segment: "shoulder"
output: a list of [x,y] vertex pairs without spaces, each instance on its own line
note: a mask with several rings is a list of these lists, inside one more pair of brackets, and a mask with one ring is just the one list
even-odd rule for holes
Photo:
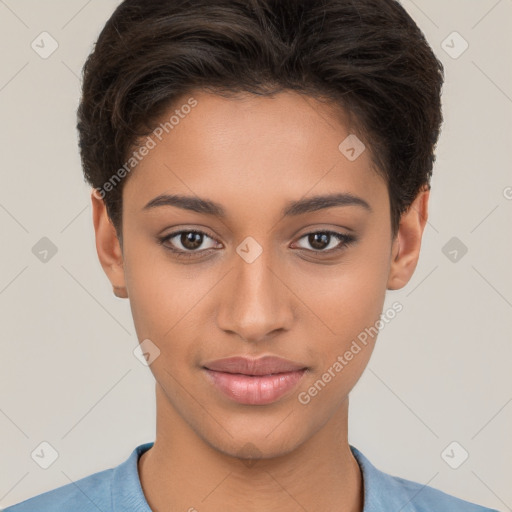
[[448,510],[451,512],[497,512],[499,511],[478,505],[446,493],[440,490],[427,485],[422,484],[398,477],[389,475],[393,481],[396,488],[408,501],[415,512],[436,512],[440,510]]
[[132,510],[139,512],[151,512],[143,493],[140,483],[137,466],[140,455],[152,447],[153,442],[147,442],[136,447],[125,461],[115,467],[100,471],[73,482],[28,499],[22,502],[7,508],[2,512],[96,512],[100,511],[127,512]]
[[399,510],[403,512],[437,512],[441,511],[460,512],[498,512],[497,510],[484,507],[453,496],[432,487],[383,472],[374,466],[357,448],[350,446],[353,454],[358,462],[362,472],[364,489],[364,512],[382,512],[392,510]]
[[61,512],[73,510],[75,512],[96,512],[99,510],[109,510],[111,498],[111,480],[114,469],[107,469],[88,476],[76,481],[38,495],[5,509],[4,512]]

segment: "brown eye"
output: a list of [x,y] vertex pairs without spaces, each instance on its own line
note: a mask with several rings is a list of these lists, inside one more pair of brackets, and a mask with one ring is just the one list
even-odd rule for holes
[[196,249],[200,247],[203,241],[203,235],[199,233],[195,232],[183,232],[178,236],[180,236],[179,240],[182,245],[185,249],[192,250]]
[[311,248],[305,247],[300,247],[300,248],[316,252],[326,252],[328,253],[342,249],[352,243],[356,240],[355,236],[329,231],[316,231],[318,232],[309,233],[301,237],[300,240],[305,239]]
[[308,235],[308,241],[314,249],[318,250],[322,250],[326,248],[329,244],[330,239],[331,235],[324,233],[314,233]]
[[[209,249],[214,248],[217,242],[205,233],[201,231],[191,230],[184,230],[182,231],[174,232],[160,239],[160,244],[164,245],[165,248],[179,255],[198,254]],[[205,241],[210,240],[210,245],[205,245]]]

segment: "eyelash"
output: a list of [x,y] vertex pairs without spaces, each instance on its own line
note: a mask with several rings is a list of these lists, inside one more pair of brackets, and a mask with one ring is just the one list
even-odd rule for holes
[[[342,243],[334,248],[327,250],[319,250],[298,248],[301,250],[321,254],[333,254],[344,249],[358,240],[355,236],[327,230],[320,230],[307,233],[301,236],[299,240],[314,234],[328,234],[338,239]],[[199,230],[189,229],[191,230],[185,230],[177,231],[158,239],[158,243],[164,247],[167,250],[175,254],[179,258],[187,258],[194,257],[203,252],[211,251],[216,249],[211,248],[200,251],[184,251],[180,249],[176,249],[164,244],[166,242],[175,237],[184,233],[194,233],[203,235],[214,240],[214,239],[204,232]]]

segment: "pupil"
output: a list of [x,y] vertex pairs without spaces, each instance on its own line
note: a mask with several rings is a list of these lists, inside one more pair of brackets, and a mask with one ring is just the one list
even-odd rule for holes
[[[316,249],[322,249],[329,245],[329,241],[330,235],[326,233],[315,233],[309,236],[309,241],[312,247]],[[320,239],[320,241],[317,240]]]
[[194,249],[200,246],[202,242],[202,236],[200,233],[190,232],[182,233],[181,238],[181,242],[185,248],[190,249]]

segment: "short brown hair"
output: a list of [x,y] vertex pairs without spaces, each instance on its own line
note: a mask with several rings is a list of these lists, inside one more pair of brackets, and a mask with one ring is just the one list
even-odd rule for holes
[[[354,118],[360,135],[369,147],[376,170],[386,179],[390,199],[392,235],[396,234],[400,217],[424,186],[429,187],[441,123],[441,90],[444,78],[443,66],[435,56],[420,29],[396,0],[125,0],[117,8],[106,24],[84,66],[82,95],[78,111],[79,144],[85,180],[99,191],[126,162],[130,152],[153,129],[152,122],[183,95],[199,89],[229,96],[241,92],[269,95],[285,90],[293,90],[341,107]],[[123,180],[103,195],[109,216],[121,236]]]

